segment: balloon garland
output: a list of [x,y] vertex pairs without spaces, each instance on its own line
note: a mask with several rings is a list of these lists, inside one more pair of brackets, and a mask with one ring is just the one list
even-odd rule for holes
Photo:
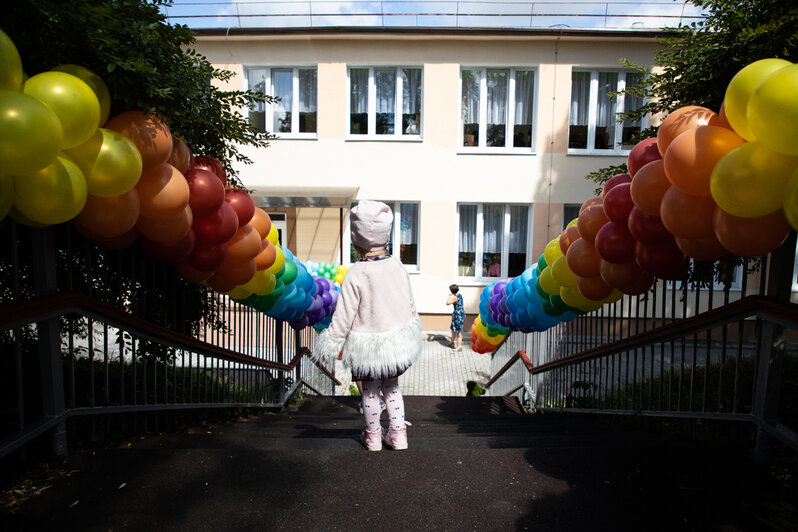
[[687,270],[691,260],[716,260],[730,254],[749,258],[766,254],[780,246],[792,229],[798,230],[798,66],[782,59],[764,59],[743,67],[729,83],[720,113],[698,106],[684,106],[670,113],[659,127],[657,137],[641,141],[628,153],[627,173],[614,176],[605,183],[601,196],[591,198],[582,204],[579,214],[558,237],[549,242],[538,262],[512,280],[496,282],[482,289],[478,315],[472,326],[472,350],[491,353],[510,331],[532,332],[544,330],[619,300],[624,294],[635,295],[649,291],[656,278],[680,279]]
[[80,65],[61,65],[23,81],[22,61],[11,39],[0,29],[0,167],[0,221],[8,215],[20,223],[38,227],[72,221],[77,230],[103,247],[117,249],[139,243],[144,252],[154,258],[171,263],[185,280],[205,284],[216,291],[300,329],[311,325],[320,329],[329,325],[346,269],[337,264],[309,263],[310,269],[279,244],[277,231],[265,210],[259,209],[246,191],[228,186],[227,176],[220,162],[209,156],[194,156],[184,141],[172,136],[169,127],[156,116],[132,110],[109,118],[111,94],[100,76]]

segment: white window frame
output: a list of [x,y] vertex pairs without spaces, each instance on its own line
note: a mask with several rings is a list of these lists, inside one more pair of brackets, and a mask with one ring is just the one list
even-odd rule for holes
[[[347,76],[345,140],[389,141],[418,142],[423,140],[424,114],[424,66],[410,65],[391,65],[381,66],[359,65],[347,65]],[[396,85],[395,89],[394,134],[376,134],[376,93],[375,70],[388,70],[394,68]],[[421,102],[419,134],[405,134],[402,127],[403,93],[403,80],[400,72],[404,69],[416,69],[421,71]],[[368,92],[368,134],[351,134],[351,69],[369,69]]]
[[[596,130],[596,120],[598,104],[598,73],[618,73],[618,84],[616,90],[610,92],[620,92],[626,89],[626,75],[630,73],[637,74],[633,71],[614,68],[586,68],[574,67],[571,73],[584,72],[589,72],[591,76],[590,81],[587,148],[567,148],[567,155],[608,155],[612,156],[627,155],[632,149],[623,149],[621,144],[623,131],[623,124],[617,120],[617,116],[625,111],[625,94],[618,94],[615,98],[617,102],[616,107],[616,120],[615,137],[612,149],[594,149]],[[641,131],[649,126],[649,116],[641,118]],[[569,90],[569,125],[570,123],[570,88]],[[570,143],[570,133],[565,141]],[[571,81],[571,88],[573,81],[573,75]],[[643,104],[647,103],[644,98]]]
[[[526,67],[518,66],[493,66],[489,67],[475,66],[461,66],[458,93],[458,115],[458,153],[464,154],[471,153],[493,153],[535,155],[538,108],[538,98],[540,79],[539,67],[530,66]],[[487,70],[508,70],[508,100],[505,136],[505,147],[489,147],[485,145],[487,138]],[[534,88],[532,97],[533,103],[530,147],[515,147],[507,144],[512,144],[515,113],[515,77],[517,71],[534,71]],[[472,71],[480,71],[479,135],[478,133],[479,142],[478,146],[464,146],[463,141],[464,124],[462,108],[463,88],[463,74],[465,70]]]
[[[421,215],[420,202],[414,201],[390,201],[378,200],[384,202],[392,209],[394,216],[391,241],[392,252],[401,262],[401,257],[398,253],[395,243],[399,240],[401,232],[401,204],[414,204],[418,206],[418,221],[417,264],[403,264],[409,273],[420,273],[420,261],[421,239]],[[350,258],[351,242],[351,232],[350,217],[348,213],[344,229],[343,242],[344,255],[340,263],[348,266],[352,263]],[[351,205],[356,205],[356,202]]]
[[[508,279],[510,237],[511,207],[516,206],[527,206],[526,262],[528,268],[531,263],[534,204],[514,203],[489,203],[461,202],[457,204],[455,242],[456,250],[454,264],[455,278],[459,285],[472,285],[483,286],[501,280]],[[501,261],[501,272],[499,277],[487,277],[487,272],[483,272],[484,242],[484,222],[483,213],[485,205],[504,205],[503,231]],[[462,276],[458,274],[460,215],[460,207],[467,205],[477,205],[476,231],[475,276]]]
[[[266,95],[274,95],[274,89],[272,79],[272,70],[284,70],[293,69],[292,80],[292,107],[291,111],[292,121],[292,130],[290,133],[273,131],[274,115],[274,104],[270,103],[265,103],[264,116],[265,130],[276,136],[277,139],[318,139],[318,119],[319,105],[318,96],[319,92],[318,87],[318,69],[317,65],[282,66],[275,65],[269,66],[249,66],[245,67],[245,77],[249,89],[254,89],[254,87],[249,87],[249,70],[266,70],[265,76],[268,81],[268,85],[264,90]],[[299,70],[316,70],[316,92],[317,96],[316,105],[316,132],[299,132],[299,114],[296,110],[299,104],[299,78],[298,74]]]

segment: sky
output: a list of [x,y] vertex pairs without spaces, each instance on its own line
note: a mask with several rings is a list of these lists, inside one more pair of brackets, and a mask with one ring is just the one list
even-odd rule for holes
[[269,28],[351,26],[375,27],[447,27],[536,28],[557,27],[579,29],[633,29],[648,30],[688,23],[698,20],[700,10],[688,2],[676,0],[646,0],[637,2],[626,0],[517,1],[509,0],[467,0],[413,1],[391,0],[380,1],[360,0],[344,1],[330,0],[175,0],[172,6],[162,8],[172,23],[185,24],[193,28]]

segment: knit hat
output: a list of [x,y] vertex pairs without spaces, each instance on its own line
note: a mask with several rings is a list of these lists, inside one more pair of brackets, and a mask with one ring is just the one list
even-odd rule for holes
[[390,239],[393,220],[393,213],[389,206],[379,201],[361,200],[356,206],[352,208],[350,217],[351,239],[353,245],[365,251],[373,251],[385,248]]

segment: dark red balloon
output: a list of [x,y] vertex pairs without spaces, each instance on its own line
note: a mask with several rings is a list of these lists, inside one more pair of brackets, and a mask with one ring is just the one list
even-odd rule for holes
[[647,242],[652,243],[668,239],[672,236],[665,227],[660,218],[656,216],[652,216],[647,214],[636,206],[630,212],[627,225],[630,232],[635,239],[640,242]]
[[656,279],[654,275],[648,272],[644,271],[640,278],[633,282],[629,282],[621,286],[617,287],[622,293],[629,295],[639,295],[648,291],[653,285]]
[[197,242],[192,251],[185,260],[191,266],[197,270],[205,272],[212,271],[219,267],[224,261],[227,255],[227,247],[226,243],[212,244]]
[[615,263],[624,263],[633,260],[635,256],[635,240],[624,224],[620,224],[613,222],[608,222],[597,233],[594,244],[597,252],[601,258],[608,262]]
[[638,170],[643,166],[648,163],[662,158],[657,146],[657,139],[654,137],[642,141],[635,145],[630,152],[627,161],[627,166],[628,172],[633,178]]
[[186,236],[174,243],[166,244],[158,243],[143,237],[140,240],[142,248],[147,255],[166,262],[176,262],[187,258],[194,248],[196,240],[193,230],[189,232]]
[[602,198],[606,198],[606,195],[614,188],[618,185],[625,183],[630,183],[632,180],[631,176],[627,173],[623,173],[621,174],[617,174],[610,178],[604,185],[602,193]]
[[253,200],[248,193],[240,189],[227,188],[225,191],[225,200],[234,209],[238,219],[238,226],[242,227],[248,224],[253,217],[255,212],[255,205]]
[[198,156],[194,157],[193,166],[196,168],[204,169],[212,173],[217,176],[224,186],[227,186],[227,175],[221,163],[215,158],[208,156]]
[[626,225],[631,211],[635,206],[631,196],[631,182],[618,184],[608,191],[603,202],[603,206],[606,216],[612,221],[622,225]]
[[679,248],[676,244],[672,236],[670,239],[652,243],[638,242],[635,247],[635,259],[638,265],[644,270],[651,273],[660,278],[665,279],[678,279],[683,276],[689,266],[690,260]]
[[225,199],[225,188],[217,176],[207,170],[197,167],[188,169],[184,175],[189,185],[190,192],[189,199],[189,204],[195,217],[203,217],[211,214],[220,208]]
[[232,206],[225,202],[218,210],[206,216],[194,219],[192,227],[198,242],[209,244],[217,244],[226,242],[232,238],[239,228],[237,215]]

